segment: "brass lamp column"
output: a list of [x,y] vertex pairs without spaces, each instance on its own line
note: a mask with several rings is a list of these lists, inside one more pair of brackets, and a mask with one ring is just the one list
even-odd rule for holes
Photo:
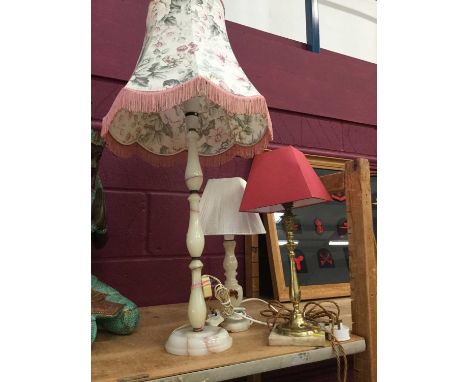
[[297,276],[295,261],[295,249],[296,245],[293,240],[294,218],[292,211],[293,202],[283,204],[285,212],[282,218],[283,229],[286,233],[287,237],[287,246],[290,264],[290,277],[289,296],[293,306],[293,311],[290,318],[290,321],[277,326],[276,331],[280,334],[288,336],[298,336],[296,337],[310,336],[318,333],[321,331],[305,319],[301,310],[300,309],[301,293]]

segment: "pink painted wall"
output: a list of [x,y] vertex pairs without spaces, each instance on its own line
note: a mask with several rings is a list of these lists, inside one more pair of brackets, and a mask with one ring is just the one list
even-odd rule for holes
[[[256,87],[266,98],[269,105],[275,136],[271,148],[291,144],[307,153],[351,158],[364,157],[370,159],[372,168],[376,166],[376,65],[324,50],[319,55],[308,52],[303,44],[233,23],[228,22],[227,26],[231,44],[240,64]],[[188,206],[183,167],[157,169],[137,159],[123,160],[106,151],[101,161],[100,173],[106,193],[109,239],[106,246],[100,250],[92,249],[92,272],[141,306],[188,301],[190,278],[188,268],[189,258],[185,248],[185,235],[188,222]],[[100,0],[92,2],[92,125],[97,129],[116,95],[130,76],[139,53],[143,37],[148,0]],[[203,259],[205,272],[222,277],[222,265],[223,255],[222,238],[207,237]],[[219,168],[205,170],[205,180],[216,177],[248,176],[251,161],[238,158]],[[244,284],[244,239],[238,238],[239,281]]]

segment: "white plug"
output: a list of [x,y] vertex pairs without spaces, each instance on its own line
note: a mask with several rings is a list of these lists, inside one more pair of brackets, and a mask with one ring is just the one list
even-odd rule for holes
[[[346,341],[350,339],[350,328],[340,322],[339,324],[334,326],[333,333],[333,334],[337,341]],[[327,331],[329,331],[329,325],[325,325],[324,323],[319,323],[319,326],[323,329]]]
[[350,329],[340,321],[338,325],[335,325],[333,330],[333,334],[338,341],[346,341],[350,339]]
[[219,326],[224,320],[219,310],[217,310],[213,313],[210,313],[205,321],[208,326]]

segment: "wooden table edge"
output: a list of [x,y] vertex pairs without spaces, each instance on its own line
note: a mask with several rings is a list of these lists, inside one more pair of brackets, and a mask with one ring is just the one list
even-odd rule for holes
[[[328,346],[321,348],[313,348],[309,350],[304,350],[292,353],[249,361],[185,373],[150,379],[143,376],[132,379],[127,377],[117,379],[116,382],[178,382],[223,381],[285,368],[295,366],[318,362],[335,358],[332,348]],[[352,340],[341,343],[347,355],[351,355],[364,352],[366,347],[364,338],[353,336]]]

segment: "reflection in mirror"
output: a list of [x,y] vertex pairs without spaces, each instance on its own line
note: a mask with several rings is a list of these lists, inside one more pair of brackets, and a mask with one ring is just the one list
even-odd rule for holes
[[[340,201],[335,199],[331,202],[300,208],[294,209],[294,236],[297,242],[296,253],[296,258],[301,260],[296,261],[296,270],[298,274],[299,282],[301,286],[326,284],[349,283],[347,240],[346,204],[344,199]],[[286,285],[289,286],[290,279],[289,264],[287,249],[282,243],[286,243],[286,234],[283,229],[280,214],[275,214],[275,223],[278,236],[278,242]],[[319,176],[330,174],[336,172],[331,170],[315,169]]]

